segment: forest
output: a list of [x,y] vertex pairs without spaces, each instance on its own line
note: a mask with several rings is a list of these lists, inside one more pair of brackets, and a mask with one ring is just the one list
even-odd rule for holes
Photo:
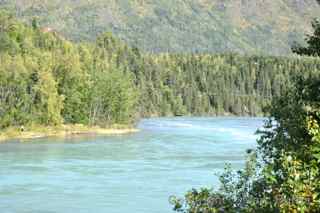
[[318,58],[301,56],[287,57],[255,56],[248,56],[236,54],[152,54],[143,52],[134,46],[130,46],[110,33],[104,33],[94,42],[73,43],[51,28],[42,28],[34,19],[29,25],[18,21],[12,14],[2,11],[0,17],[0,128],[15,126],[37,124],[46,126],[64,124],[77,124],[107,126],[113,124],[132,124],[140,118],[154,116],[211,115],[215,116],[226,115],[249,116],[265,115],[265,106],[269,104],[272,97],[280,96],[299,74],[307,76],[311,73],[320,69],[320,62]]

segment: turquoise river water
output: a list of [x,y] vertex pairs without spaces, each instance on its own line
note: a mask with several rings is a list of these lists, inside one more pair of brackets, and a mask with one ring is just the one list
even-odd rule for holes
[[62,212],[73,213],[161,213],[172,212],[168,199],[170,195],[177,195],[181,196],[188,190],[194,187],[218,187],[218,182],[215,174],[223,171],[225,163],[231,163],[236,170],[243,166],[246,149],[256,147],[256,137],[255,131],[263,125],[263,118],[169,118],[147,119],[140,122],[139,127],[142,131],[130,135],[116,136],[83,137],[64,139],[39,139],[30,141],[26,143],[12,142],[0,144],[0,213],[58,213]]

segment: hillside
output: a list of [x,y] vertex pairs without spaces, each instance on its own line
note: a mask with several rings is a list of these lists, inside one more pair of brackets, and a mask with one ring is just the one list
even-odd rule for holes
[[255,53],[262,53],[276,55],[285,55],[290,53],[290,46],[293,41],[303,41],[303,35],[311,31],[310,20],[320,12],[320,8],[314,0],[217,0],[104,0],[0,0],[0,8],[15,11],[16,15],[29,23],[33,17],[37,17],[42,27],[51,27],[68,38],[78,41],[83,40],[94,40],[98,34],[107,31],[111,31],[118,37],[144,50],[155,52],[227,52],[231,51],[250,54]]

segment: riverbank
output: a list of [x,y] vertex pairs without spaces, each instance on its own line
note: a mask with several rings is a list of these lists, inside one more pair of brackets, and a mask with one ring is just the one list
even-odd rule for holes
[[107,128],[104,128],[97,126],[90,127],[88,126],[77,124],[79,125],[72,125],[50,126],[49,127],[43,126],[38,126],[28,127],[23,131],[17,127],[11,127],[4,130],[0,132],[0,142],[3,142],[11,140],[24,140],[40,138],[55,137],[65,137],[87,135],[117,135],[133,133],[138,132],[139,130],[130,126],[118,125],[114,125]]

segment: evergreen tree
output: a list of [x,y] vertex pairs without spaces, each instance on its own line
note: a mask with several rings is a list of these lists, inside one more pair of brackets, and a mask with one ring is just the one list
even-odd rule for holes
[[312,28],[313,26],[314,33],[310,35],[307,35],[306,41],[307,45],[306,47],[296,44],[292,49],[294,53],[296,53],[300,55],[317,56],[320,56],[320,21],[317,19],[315,19],[312,23]]

